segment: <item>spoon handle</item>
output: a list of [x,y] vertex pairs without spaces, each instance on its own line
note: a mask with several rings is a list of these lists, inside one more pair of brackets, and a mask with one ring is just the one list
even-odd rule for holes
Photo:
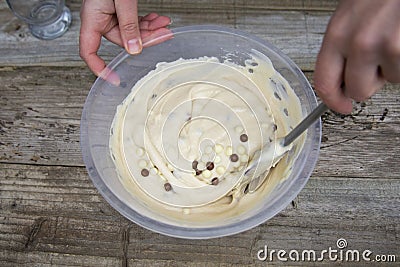
[[300,136],[309,126],[323,114],[328,110],[328,107],[322,102],[304,119],[288,134],[284,137],[283,144],[283,146],[287,146]]

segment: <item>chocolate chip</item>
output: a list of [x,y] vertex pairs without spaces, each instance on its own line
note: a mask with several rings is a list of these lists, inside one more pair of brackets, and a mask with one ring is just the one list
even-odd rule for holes
[[275,125],[274,123],[273,128],[274,133],[277,129],[278,128],[276,124]]
[[211,170],[210,171],[214,169],[214,163],[212,162],[207,162],[206,165],[207,170]]
[[240,137],[240,141],[243,142],[247,142],[248,141],[248,137],[247,134],[242,134]]
[[288,110],[285,108],[284,107],[283,111],[286,116],[289,116]]
[[198,175],[202,174],[202,170],[200,170],[196,169],[196,175]]
[[145,169],[143,169],[141,170],[141,174],[143,177],[147,177],[149,174],[149,170]]
[[279,100],[280,102],[282,100],[278,93],[276,92],[274,92],[274,94],[275,98]]
[[164,184],[164,187],[166,191],[171,191],[172,189],[172,188],[171,184],[167,182],[167,183]]
[[211,181],[212,185],[218,185],[219,181],[220,180],[216,177],[214,177]]
[[233,154],[230,156],[230,160],[233,162],[237,162],[239,160],[239,156],[237,154]]
[[195,170],[197,170],[198,165],[198,161],[194,160],[192,163],[192,168]]

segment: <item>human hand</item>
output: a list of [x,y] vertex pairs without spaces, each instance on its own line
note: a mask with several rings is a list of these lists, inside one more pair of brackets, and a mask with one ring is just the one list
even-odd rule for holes
[[319,96],[331,109],[344,114],[352,112],[352,99],[356,101],[363,101],[369,98],[384,85],[386,81],[394,83],[400,83],[400,0],[387,0],[383,1],[371,0],[348,0],[340,2],[330,21],[317,59],[314,78],[315,88]]
[[[142,43],[144,39],[148,40],[166,34],[170,34],[170,30],[166,28],[171,22],[170,18],[153,13],[151,13],[143,17],[138,17],[137,8],[137,0],[83,0],[81,8],[81,23],[79,47],[81,57],[95,75],[100,76],[105,71],[106,63],[97,54],[99,48],[101,43],[101,37],[103,36],[110,41],[125,48],[129,54],[137,54],[141,52],[142,48]],[[163,39],[151,44],[151,45],[166,40]]]

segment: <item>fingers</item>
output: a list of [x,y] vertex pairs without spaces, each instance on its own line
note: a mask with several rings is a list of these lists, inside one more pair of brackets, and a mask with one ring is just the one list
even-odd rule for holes
[[[155,13],[151,13],[143,17],[139,17],[140,34],[142,41],[142,46],[146,47],[158,44],[172,38],[172,32],[168,29],[164,27],[169,26],[172,20],[168,17],[164,16],[160,16]],[[108,40],[120,46],[124,46],[121,37],[120,31],[118,26],[115,26],[106,33],[104,35]]]
[[398,57],[396,63],[393,59],[392,62],[386,62],[381,66],[382,68],[382,74],[388,82],[395,83],[400,83],[400,57]]
[[150,13],[141,19],[139,23],[140,27],[140,30],[148,30],[150,31],[157,30],[157,29],[165,27],[171,24],[171,20],[169,17],[165,16],[159,16],[158,14],[154,13]]
[[101,44],[101,38],[104,32],[107,32],[109,27],[113,27],[113,25],[117,24],[116,18],[113,18],[111,14],[115,12],[113,2],[111,4],[107,1],[91,1],[83,1],[80,14],[81,20],[81,24],[79,40],[79,52],[81,57],[85,62],[93,73],[97,76],[103,71],[106,65],[105,62],[96,54]]
[[150,13],[143,17],[144,20],[148,20],[149,21],[153,20],[158,17],[160,16],[156,13],[152,12],[153,13]]
[[141,52],[142,48],[142,43],[140,35],[138,16],[137,7],[137,0],[115,0],[115,7],[118,20],[122,43],[128,53],[133,54],[137,54]]
[[97,55],[101,42],[102,35],[113,43],[124,47],[129,53],[134,54],[140,53],[142,49],[142,41],[140,35],[140,28],[142,28],[142,32],[147,41],[146,46],[157,44],[172,37],[171,31],[165,28],[171,21],[168,17],[160,16],[155,13],[151,13],[143,17],[137,17],[137,0],[94,1],[87,1],[82,2],[81,13],[81,23],[79,47],[81,57],[95,75],[100,77],[115,85],[119,85],[120,79],[116,73],[106,67],[105,62]]
[[103,69],[104,69],[106,65],[104,61],[96,54],[100,46],[101,40],[101,33],[90,28],[90,26],[86,24],[85,20],[83,18],[80,33],[80,37],[79,46],[80,54],[81,58],[85,61],[88,66],[93,73],[98,76]]
[[154,45],[165,41],[172,38],[172,33],[169,29],[165,28],[167,26],[171,24],[171,18],[164,16],[160,16],[156,13],[150,13],[140,19],[140,29],[143,41],[143,46],[146,47]]
[[344,94],[342,86],[343,82],[343,75],[346,62],[344,56],[332,44],[325,39],[317,59],[315,70],[314,80],[315,90],[324,103],[331,109],[344,114],[352,113],[352,102],[350,98]]
[[114,72],[107,68],[105,62],[97,54],[101,41],[101,33],[90,28],[86,26],[83,21],[80,32],[80,40],[79,45],[81,58],[85,61],[91,71],[97,76],[105,80],[114,85],[118,86],[120,83],[120,79],[118,75]]
[[173,38],[173,34],[172,31],[166,28],[162,28],[152,31],[142,31],[143,42],[143,46],[146,47],[148,47],[161,43],[170,39]]
[[368,60],[368,55],[355,54],[349,57],[346,62],[345,79],[346,88],[345,95],[350,98],[354,99],[356,101],[363,101],[369,98],[383,86],[385,82],[379,72],[378,64],[372,60]]
[[112,29],[104,34],[104,37],[111,42],[119,46],[124,47],[123,40],[122,42],[120,31],[118,25],[117,25],[112,28]]
[[386,52],[385,59],[381,61],[382,74],[385,79],[390,82],[395,83],[400,83],[400,28],[399,28],[396,33],[392,34],[391,36],[391,40],[388,41],[386,47]]

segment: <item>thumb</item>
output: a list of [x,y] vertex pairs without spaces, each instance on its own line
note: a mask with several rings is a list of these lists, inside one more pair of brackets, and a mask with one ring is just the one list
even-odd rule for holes
[[122,42],[124,46],[128,53],[133,54],[139,54],[142,50],[142,43],[140,35],[140,31],[139,27],[137,5],[137,0],[115,0],[115,8],[118,20],[119,26]]

